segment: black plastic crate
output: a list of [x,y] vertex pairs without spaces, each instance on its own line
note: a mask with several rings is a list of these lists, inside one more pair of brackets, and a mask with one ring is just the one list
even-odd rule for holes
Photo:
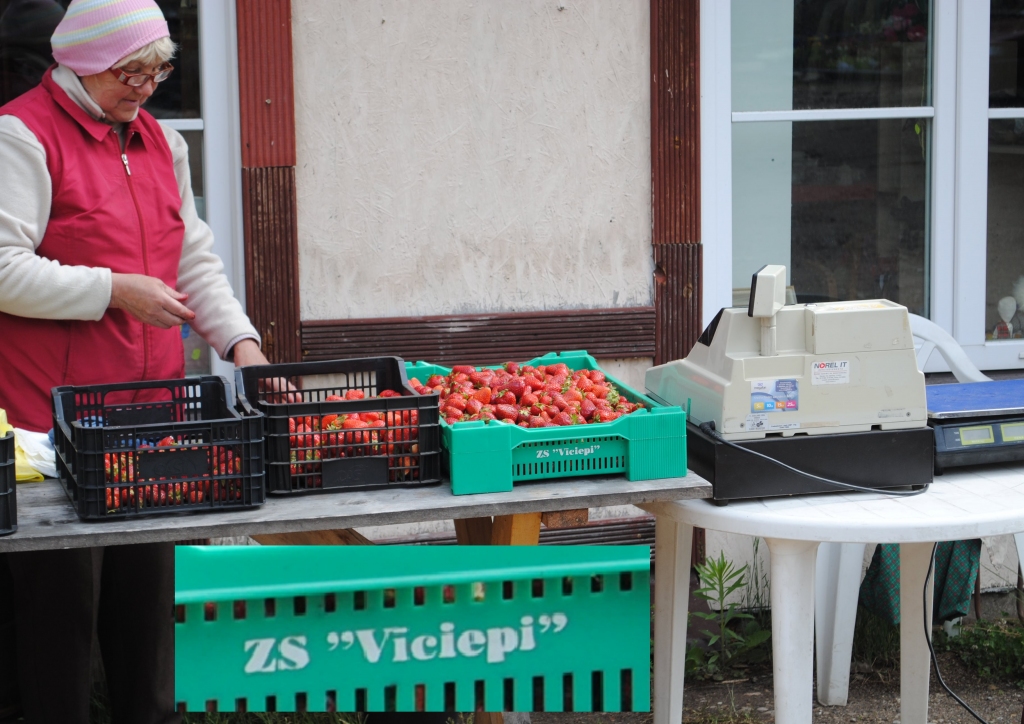
[[262,416],[255,412],[241,413],[230,402],[228,381],[215,375],[187,379],[54,388],[54,438],[59,476],[81,520],[102,520],[142,515],[252,508],[265,502],[265,482]]
[[[264,414],[267,464],[268,493],[286,494],[395,486],[414,486],[440,483],[440,433],[437,395],[419,396],[408,384],[404,361],[394,356],[244,367],[236,370],[236,391],[244,410],[253,404]],[[334,429],[332,425],[355,424],[357,415],[372,419],[374,412],[380,417],[366,426]],[[329,399],[363,393],[363,399]],[[294,391],[281,393],[285,380]],[[395,393],[395,397],[377,397],[382,393]]]
[[17,530],[15,450],[14,432],[10,431],[6,436],[0,437],[0,536],[12,534]]

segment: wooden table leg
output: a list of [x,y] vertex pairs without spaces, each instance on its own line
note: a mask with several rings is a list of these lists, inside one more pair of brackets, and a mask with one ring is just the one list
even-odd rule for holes
[[491,541],[493,525],[491,517],[459,519],[454,520],[457,541],[458,545],[489,545]]
[[901,543],[900,548],[900,626],[901,724],[927,724],[928,702],[931,662],[926,637],[930,638],[932,617],[933,579],[925,580],[933,551],[934,543]]
[[492,532],[491,545],[537,545],[539,541],[541,518],[541,512],[509,515],[495,516]]
[[684,523],[679,523],[665,516],[658,516],[656,520],[655,549],[656,571],[655,595],[654,678],[654,724],[680,724],[682,718],[687,625],[693,527]]
[[765,538],[771,554],[771,594],[773,663],[776,724],[809,724],[812,720],[813,699],[815,570],[818,542]]

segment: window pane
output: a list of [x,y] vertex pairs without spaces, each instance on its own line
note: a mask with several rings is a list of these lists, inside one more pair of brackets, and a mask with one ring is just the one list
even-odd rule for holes
[[733,287],[749,287],[751,274],[766,262],[786,264],[799,302],[885,298],[904,304],[915,314],[927,314],[927,120],[902,120],[778,123],[739,123],[733,125]]
[[175,70],[168,79],[160,84],[159,89],[146,104],[146,109],[157,118],[201,118],[200,97],[198,29],[198,0],[156,0],[167,20],[172,40],[178,44],[179,48],[173,63]]
[[199,218],[206,220],[203,166],[203,131],[182,131],[181,134],[188,145],[191,183]]
[[[180,133],[188,144],[191,182],[198,215],[201,219],[206,220],[203,166],[203,131],[185,131]],[[187,375],[211,374],[211,347],[188,325],[183,325],[182,330],[185,359],[185,370]]]
[[[54,62],[51,53],[50,39],[70,0],[0,0],[0,106],[39,84],[45,70]],[[159,89],[145,106],[157,118],[201,118],[199,90],[198,0],[157,0],[168,22],[171,37],[180,47],[174,62],[175,70],[169,79],[160,84]]]
[[988,339],[1018,338],[1024,336],[1024,255],[1024,204],[1020,203],[1024,187],[1024,119],[989,121],[986,302],[986,335]]
[[804,0],[732,0],[732,85],[733,111],[791,110],[870,107],[930,106],[930,77],[928,71],[930,36],[930,0],[836,0],[811,2]]
[[0,0],[0,105],[14,99],[38,84],[47,68],[53,63],[50,41],[53,31],[63,17],[64,9],[71,0],[64,0],[60,3],[32,2],[25,0]]
[[990,107],[1024,107],[1024,33],[1024,3],[1020,0],[992,0],[990,14]]

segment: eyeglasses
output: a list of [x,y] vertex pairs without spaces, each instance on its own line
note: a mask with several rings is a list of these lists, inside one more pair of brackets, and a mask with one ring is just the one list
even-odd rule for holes
[[127,73],[118,68],[112,68],[108,71],[115,76],[121,83],[133,87],[141,87],[151,80],[155,83],[159,83],[167,79],[173,70],[173,66],[168,63],[160,67],[157,72],[153,74],[139,73]]

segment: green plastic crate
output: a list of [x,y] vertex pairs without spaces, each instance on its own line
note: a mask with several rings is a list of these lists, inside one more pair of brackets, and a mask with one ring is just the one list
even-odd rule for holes
[[[627,400],[643,402],[647,407],[608,423],[567,427],[530,429],[502,423],[461,422],[450,425],[441,418],[441,435],[454,495],[512,491],[513,482],[590,475],[624,473],[628,480],[645,480],[686,476],[686,414],[679,406],[664,406],[606,374]],[[534,366],[564,362],[571,370],[600,369],[594,358],[584,350],[548,354],[521,364]],[[423,383],[433,374],[449,375],[450,368],[423,362],[405,363],[408,378],[416,377]]]
[[196,547],[176,547],[176,699],[190,711],[390,711],[650,711],[650,613],[649,546],[552,547],[417,547],[286,546]]

